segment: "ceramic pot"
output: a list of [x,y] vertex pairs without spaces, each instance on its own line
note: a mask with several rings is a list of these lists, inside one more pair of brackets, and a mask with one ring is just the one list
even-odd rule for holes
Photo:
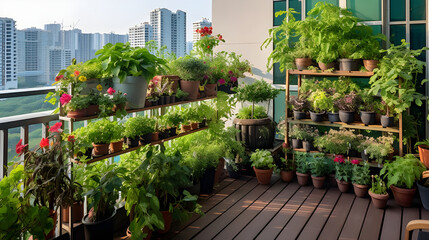
[[341,121],[339,117],[339,113],[337,111],[336,113],[328,112],[328,119],[330,123],[339,122]]
[[360,198],[364,198],[367,195],[369,186],[367,185],[362,185],[353,183],[353,185],[354,191],[356,196]]
[[363,60],[364,67],[365,67],[367,71],[372,72],[373,72],[374,69],[378,67],[379,61],[377,60]]
[[340,110],[339,113],[339,117],[341,121],[341,122],[349,124],[354,122],[354,113],[356,112],[344,111]]
[[380,119],[381,124],[383,128],[389,127],[393,127],[394,125],[394,119],[393,117],[389,117],[384,115],[382,115]]
[[100,156],[108,154],[109,146],[111,144],[98,144],[92,143],[93,147],[94,147],[93,154],[95,156]]
[[374,112],[361,111],[361,118],[362,124],[363,122],[365,126],[372,125],[376,123],[376,113]]
[[420,160],[426,167],[427,168],[429,168],[429,146],[425,145],[418,145],[419,154]]
[[181,90],[188,93],[189,94],[188,97],[189,100],[196,100],[198,96],[200,81],[190,81],[180,80],[180,82]]
[[122,151],[123,143],[123,141],[119,141],[115,142],[111,142],[109,148],[111,153],[113,153]]
[[348,192],[351,184],[350,182],[342,181],[341,181],[337,179],[336,178],[338,189],[339,187],[340,192],[344,193]]
[[114,77],[113,80],[113,84],[115,89],[124,93],[127,93],[126,98],[127,98],[128,106],[131,108],[144,108],[148,84],[148,81],[142,76],[134,77],[136,76],[127,76],[123,82],[121,83],[119,79],[120,78]]
[[413,203],[413,200],[417,190],[416,187],[411,188],[413,189],[400,188],[393,185],[390,186],[390,187],[394,196],[395,201],[399,206],[404,207],[411,207]]
[[321,70],[327,70],[333,68],[334,68],[334,71],[336,67],[336,63],[334,62],[329,63],[325,64],[326,63],[319,62],[318,65]]
[[305,112],[301,112],[293,110],[295,111],[293,111],[294,117],[294,119],[297,120],[305,119],[306,118],[306,114]]
[[384,209],[386,207],[389,197],[388,193],[384,194],[376,194],[372,192],[369,189],[368,193],[371,197],[373,205],[377,208],[382,209]]
[[84,226],[85,239],[88,240],[98,240],[102,239],[109,240],[113,240],[113,221],[116,214],[116,209],[115,209],[112,215],[112,216],[107,219],[101,221],[95,222],[90,222],[88,219],[88,215],[85,215],[83,219],[82,218],[82,222]]
[[185,132],[191,131],[191,125],[187,125],[183,124],[181,125],[181,129],[184,133]]
[[295,171],[287,171],[281,170],[280,174],[281,176],[282,181],[287,182],[292,182],[295,174]]
[[293,149],[299,149],[303,148],[302,140],[298,139],[292,139],[292,143]]
[[308,179],[309,181],[310,174],[308,173],[303,174],[303,173],[296,172],[298,184],[302,186],[306,186],[308,183]]
[[87,116],[87,108],[83,109],[78,109],[74,111],[68,111],[67,116],[67,117],[72,118],[76,118],[83,117]]
[[313,144],[311,141],[303,141],[302,144],[303,142],[303,147],[306,152],[309,152],[313,150],[314,149]]
[[254,170],[258,181],[260,185],[261,184],[266,185],[270,184],[271,180],[272,172],[273,174],[273,169],[263,170],[265,169],[260,169],[253,167]]
[[312,59],[310,58],[296,58],[295,61],[296,66],[298,70],[306,70],[308,67],[312,65]]
[[319,113],[315,113],[310,111],[310,116],[311,120],[315,122],[319,122],[323,121],[323,117],[325,113],[326,112]]
[[152,133],[151,142],[155,142],[159,141],[159,132],[154,132]]
[[206,84],[204,87],[204,92],[207,97],[216,96],[217,94],[217,92],[216,87],[217,89],[217,84]]
[[315,176],[311,176],[313,184],[314,187],[318,189],[320,189],[324,187],[325,182],[326,178],[325,176],[319,177]]
[[360,63],[360,61],[359,60],[351,59],[339,59],[339,70],[342,71],[359,71]]

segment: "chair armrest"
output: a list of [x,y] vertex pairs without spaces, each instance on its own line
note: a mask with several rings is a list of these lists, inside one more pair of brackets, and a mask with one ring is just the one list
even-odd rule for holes
[[420,229],[429,229],[429,220],[413,220],[409,222],[406,227],[405,240],[409,240],[411,238],[412,232],[413,230]]
[[429,170],[425,171],[422,173],[422,178],[428,178],[429,176]]

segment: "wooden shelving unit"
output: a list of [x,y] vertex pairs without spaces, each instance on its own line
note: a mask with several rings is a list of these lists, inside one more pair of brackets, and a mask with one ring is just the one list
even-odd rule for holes
[[360,122],[356,122],[349,124],[344,123],[340,122],[330,123],[329,121],[315,122],[311,121],[310,119],[296,120],[290,117],[288,113],[288,105],[290,97],[290,75],[298,75],[298,96],[299,94],[303,75],[309,76],[332,77],[338,77],[342,76],[349,77],[365,77],[367,78],[373,76],[373,72],[349,71],[332,71],[332,72],[317,70],[286,70],[286,79],[285,102],[285,122],[286,130],[285,143],[289,146],[288,132],[289,130],[289,124],[302,124],[322,126],[344,128],[367,130],[385,132],[397,133],[399,136],[398,140],[399,142],[399,155],[403,157],[403,139],[402,114],[399,114],[399,127],[392,127],[384,128],[380,125],[372,125],[366,126]]

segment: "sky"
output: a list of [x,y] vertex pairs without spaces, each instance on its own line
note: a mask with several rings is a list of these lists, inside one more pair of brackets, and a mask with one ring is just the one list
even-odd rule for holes
[[73,27],[81,29],[83,33],[108,33],[112,32],[120,34],[128,33],[128,28],[144,21],[149,21],[149,17],[150,11],[156,8],[166,8],[174,12],[178,9],[187,12],[187,41],[192,41],[192,22],[196,21],[204,17],[211,19],[212,0],[0,0],[0,17],[6,17],[13,18],[16,22],[17,29],[22,29],[32,27],[43,29],[45,23],[62,23],[65,30]]

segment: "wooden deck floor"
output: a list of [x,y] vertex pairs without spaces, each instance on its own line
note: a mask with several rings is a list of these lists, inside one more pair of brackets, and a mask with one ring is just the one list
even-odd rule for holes
[[298,185],[296,181],[288,184],[283,182],[277,177],[273,177],[270,185],[258,185],[256,178],[244,176],[240,179],[236,180],[228,178],[222,181],[216,188],[214,193],[209,197],[200,201],[203,207],[204,216],[193,216],[187,223],[180,226],[175,226],[163,239],[246,239],[365,239],[403,239],[405,226],[411,219],[429,219],[429,212],[422,208],[417,197],[413,208],[402,208],[396,205],[393,199],[389,200],[387,210],[382,210],[374,208],[369,197],[365,198],[356,198],[353,193],[340,193],[337,187],[328,187],[324,189],[314,189],[311,185],[302,187]]

